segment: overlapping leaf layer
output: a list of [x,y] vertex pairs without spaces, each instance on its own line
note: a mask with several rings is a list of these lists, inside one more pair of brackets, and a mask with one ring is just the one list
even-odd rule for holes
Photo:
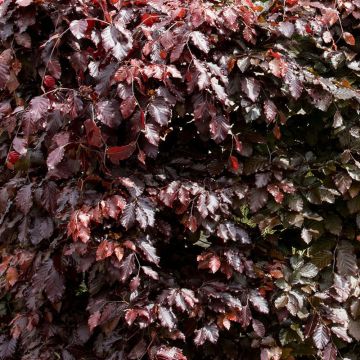
[[0,0],[0,237],[1,241],[0,286],[0,359],[107,359],[148,359],[152,360],[233,359],[289,360],[298,359],[358,359],[360,335],[359,235],[360,221],[360,81],[360,1],[250,0],[217,1],[143,0]]

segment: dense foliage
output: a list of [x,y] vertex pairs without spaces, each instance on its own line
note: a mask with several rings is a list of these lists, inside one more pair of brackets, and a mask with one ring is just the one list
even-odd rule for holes
[[0,0],[0,237],[1,241],[0,286],[0,359],[148,359],[152,360],[231,359],[358,359],[360,335],[359,235],[360,221],[360,90],[360,41],[360,1],[246,0],[213,1],[147,0]]

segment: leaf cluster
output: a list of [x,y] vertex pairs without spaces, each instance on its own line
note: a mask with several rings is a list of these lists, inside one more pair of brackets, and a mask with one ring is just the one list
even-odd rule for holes
[[91,359],[98,360],[143,359],[155,360],[230,359],[292,360],[297,359],[358,359],[360,335],[359,235],[360,223],[360,81],[359,34],[360,4],[359,0],[310,2],[303,0],[266,1],[96,0],[86,1],[0,0],[0,359]]

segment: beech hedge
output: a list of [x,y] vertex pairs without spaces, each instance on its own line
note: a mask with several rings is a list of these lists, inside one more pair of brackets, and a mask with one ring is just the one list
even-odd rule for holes
[[74,359],[229,360],[359,359],[360,323],[359,243],[360,239],[360,56],[360,1],[271,0],[267,1],[235,0],[0,0],[0,359]]

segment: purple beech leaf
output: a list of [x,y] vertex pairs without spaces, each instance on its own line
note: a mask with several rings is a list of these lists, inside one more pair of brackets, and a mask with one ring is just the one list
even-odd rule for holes
[[42,96],[37,96],[39,97],[34,97],[30,102],[29,110],[31,119],[34,121],[36,121],[42,118],[47,112],[50,105],[49,101],[46,97]]
[[34,0],[16,0],[16,2],[19,6],[24,7],[26,7],[33,3]]
[[28,214],[33,204],[32,195],[32,184],[27,184],[29,185],[25,185],[18,190],[15,200],[16,205],[24,215]]
[[43,239],[48,239],[53,235],[54,229],[53,221],[48,217],[37,217],[34,222],[34,224],[33,228],[29,230],[29,232],[31,239],[32,244],[36,245],[40,243]]
[[251,303],[257,311],[267,314],[269,313],[269,308],[267,300],[262,297],[257,291],[253,290],[250,294],[249,299]]
[[241,72],[243,73],[247,70],[250,65],[250,58],[246,56],[246,57],[241,58],[237,60],[237,65]]
[[128,144],[123,146],[117,146],[109,147],[106,151],[106,153],[108,157],[113,164],[118,165],[120,161],[128,159],[135,151],[136,149],[136,142],[132,142]]
[[62,72],[61,65],[58,59],[54,58],[53,58],[49,61],[48,66],[48,70],[51,75],[56,79],[60,79]]
[[250,323],[252,319],[252,314],[249,305],[245,305],[240,311],[239,318],[238,320],[242,327],[246,328]]
[[352,181],[351,177],[344,173],[340,172],[338,172],[334,177],[334,182],[336,186],[342,195],[343,195],[349,190],[352,183]]
[[120,278],[119,278],[121,282],[125,282],[131,275],[135,270],[135,255],[132,253],[131,253],[124,259],[122,261],[119,268],[120,276]]
[[5,88],[8,81],[9,81],[10,77],[10,70],[8,65],[0,62],[0,88]]
[[219,208],[220,204],[220,203],[216,194],[209,192],[208,191],[206,202],[208,211],[212,214],[215,214],[216,210]]
[[53,214],[56,212],[57,206],[57,201],[59,193],[59,191],[57,186],[55,182],[49,181],[51,182],[47,182],[43,190],[41,201],[43,206],[49,213]]
[[173,301],[169,301],[172,306],[175,302],[176,307],[182,310],[182,311],[186,311],[188,312],[193,308],[196,306],[194,305],[200,301],[195,297],[195,293],[191,290],[183,288],[175,292],[175,295]]
[[170,54],[170,59],[171,63],[173,63],[177,61],[181,56],[182,55],[187,42],[187,39],[184,37],[180,37],[182,38],[178,38]]
[[199,195],[197,202],[197,208],[200,214],[203,218],[206,218],[208,214],[208,210],[206,202],[207,199],[206,194],[205,192]]
[[339,275],[343,276],[352,275],[356,275],[358,272],[357,260],[354,251],[354,247],[348,242],[344,241],[339,244],[337,248],[336,259],[337,271]]
[[198,330],[195,330],[195,336],[194,341],[195,345],[199,346],[204,344],[207,340],[208,341],[214,344],[217,343],[219,336],[219,332],[217,326],[214,324],[209,325],[205,326]]
[[347,329],[341,326],[333,326],[331,329],[332,333],[336,335],[339,338],[346,342],[350,343],[352,342],[352,338],[347,334]]
[[104,68],[99,71],[96,77],[98,83],[95,88],[96,94],[97,92],[100,96],[101,95],[105,94],[108,90],[110,85],[111,80],[118,66],[116,63],[111,63],[109,64]]
[[330,333],[327,327],[321,323],[319,322],[316,327],[312,336],[314,342],[316,347],[321,350],[329,343],[330,339]]
[[119,83],[117,87],[117,95],[118,95],[120,99],[124,100],[133,96],[133,91],[131,86],[123,83]]
[[243,229],[231,222],[226,222],[219,224],[217,230],[217,235],[225,241],[229,240],[238,241],[243,244],[249,244],[251,243],[250,238],[247,232]]
[[338,351],[337,352],[337,348],[331,343],[329,343],[324,349],[322,353],[323,359],[324,360],[336,360]]
[[264,101],[264,112],[266,119],[269,123],[272,123],[275,119],[277,115],[277,110],[276,106],[272,101],[267,99],[267,100]]
[[63,160],[65,153],[65,146],[60,146],[58,147],[49,153],[49,154],[46,161],[47,165],[49,171],[55,169],[58,164]]
[[289,22],[281,22],[278,28],[281,34],[288,38],[291,38],[295,30],[295,27],[293,23]]
[[254,319],[252,321],[252,326],[256,334],[260,337],[264,337],[265,335],[265,328],[264,324],[261,321]]
[[338,111],[336,111],[334,116],[333,125],[331,125],[335,128],[338,128],[342,126],[343,124],[343,118],[340,112]]
[[303,85],[296,74],[295,74],[290,70],[288,70],[285,75],[285,81],[289,88],[290,93],[294,99],[298,99],[301,95],[303,90]]
[[137,244],[139,248],[143,254],[146,259],[150,262],[155,263],[153,264],[159,265],[160,260],[159,256],[156,255],[156,249],[148,240],[142,239],[137,242]]
[[104,124],[110,127],[111,128],[115,128],[119,126],[121,122],[121,120],[119,110],[119,105],[117,101],[113,100],[105,100],[107,101],[102,101],[97,103],[96,111],[98,119]]
[[199,88],[199,90],[202,90],[206,88],[210,85],[210,75],[208,71],[205,66],[203,66],[202,62],[194,58],[194,63],[195,67],[198,72],[197,84]]
[[149,104],[149,113],[154,120],[156,122],[161,126],[166,126],[170,120],[171,116],[171,110],[169,106],[165,101],[165,100],[157,98]]
[[211,138],[217,143],[224,141],[227,136],[230,132],[231,127],[230,126],[227,119],[225,117],[221,116],[216,116],[211,120],[210,124],[210,128]]
[[169,329],[174,329],[176,325],[176,318],[173,312],[169,309],[163,306],[159,306],[158,309],[158,317],[161,324],[163,326]]
[[65,287],[63,277],[56,271],[54,267],[52,267],[45,284],[45,291],[49,299],[52,303],[55,303],[59,301],[62,297]]
[[325,31],[322,36],[323,39],[325,43],[330,43],[333,39],[333,37],[330,31]]
[[155,271],[149,267],[145,266],[143,266],[141,267],[145,274],[149,277],[155,280],[159,280],[159,274]]
[[120,108],[121,113],[124,119],[126,119],[130,117],[134,111],[137,105],[137,104],[136,100],[134,96],[131,96],[127,98],[121,103]]
[[268,199],[268,193],[265,189],[261,188],[259,189],[252,189],[248,195],[249,199],[249,205],[252,212],[256,212],[262,208],[266,203]]
[[349,32],[344,32],[343,35],[343,37],[346,43],[351,46],[354,46],[356,41],[355,42],[355,37]]
[[147,348],[147,344],[144,339],[141,339],[132,349],[128,355],[128,359],[132,360],[136,360],[144,356],[145,353],[146,355]]
[[91,314],[88,320],[88,324],[90,332],[92,332],[99,324],[99,323],[101,316],[101,312],[98,310]]
[[84,37],[86,31],[88,26],[88,22],[85,20],[75,20],[70,23],[70,30],[72,33],[78,40]]
[[198,31],[193,31],[192,33],[191,31],[190,37],[195,46],[205,53],[208,53],[210,49],[209,46],[208,40],[204,34],[202,32]]
[[256,101],[260,93],[260,85],[258,81],[256,79],[252,78],[245,78],[241,80],[241,86],[242,90],[246,95],[249,98],[254,102]]
[[360,320],[355,321],[351,319],[349,323],[349,333],[355,340],[360,341]]
[[151,144],[155,146],[157,146],[159,145],[160,137],[160,128],[154,124],[149,123],[145,125],[144,133],[146,138],[149,142]]
[[136,219],[142,229],[146,229],[149,226],[154,226],[155,220],[155,210],[154,205],[149,199],[145,198],[139,198],[137,202],[136,211],[135,209]]
[[135,205],[133,202],[129,202],[125,207],[122,214],[120,221],[121,225],[127,230],[132,227],[135,221]]
[[15,151],[19,153],[21,155],[25,155],[27,152],[27,141],[26,139],[22,139],[18,137],[15,137],[13,141],[12,145]]
[[109,25],[101,32],[101,36],[103,45],[106,51],[110,51],[115,58],[119,61],[122,61],[128,54],[132,47],[132,38],[131,33],[127,30],[120,26]]
[[0,358],[3,359],[8,359],[14,356],[17,348],[18,343],[18,339],[13,337],[9,340],[6,339],[5,336],[2,335],[0,338]]
[[218,79],[214,77],[212,77],[210,81],[211,83],[212,88],[214,91],[217,97],[220,101],[226,105],[227,105],[229,101],[228,99],[228,95],[227,95],[223,86],[219,84]]
[[156,350],[155,356],[157,357],[150,357],[155,359],[170,360],[187,360],[187,357],[184,356],[181,349],[174,347],[160,346],[160,348],[151,348],[149,353],[153,354]]

